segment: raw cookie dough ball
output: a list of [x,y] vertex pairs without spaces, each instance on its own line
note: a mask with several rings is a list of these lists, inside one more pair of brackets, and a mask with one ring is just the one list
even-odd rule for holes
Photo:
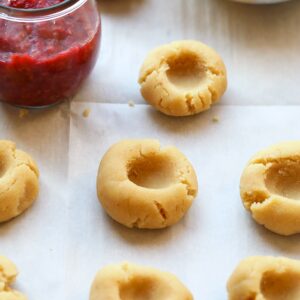
[[18,272],[15,265],[9,260],[5,257],[4,256],[0,256],[0,300],[24,300],[28,299],[25,296],[18,292],[10,288],[10,286],[15,280],[18,274]]
[[258,223],[263,225],[270,230],[281,235],[290,235],[300,233],[300,141],[295,141],[291,142],[286,142],[272,146],[256,154],[249,162],[242,175],[240,185],[240,192],[245,208],[251,212],[253,217]]
[[300,300],[300,261],[285,258],[265,257],[251,257],[242,261],[235,270],[228,282],[227,287],[229,296],[229,300]]
[[227,87],[227,78],[225,66],[220,56],[211,48],[201,42],[188,40],[174,42],[160,47],[149,53],[140,71],[139,82],[141,86],[141,92],[146,101],[152,105],[158,110],[165,114],[173,116],[184,116],[193,115],[208,109],[223,95]]
[[171,147],[161,148],[159,141],[148,139],[143,140],[124,140],[112,146],[104,156],[100,164],[98,173],[97,184],[98,197],[104,208],[111,217],[118,222],[128,227],[155,229],[167,227],[179,221],[185,214],[190,207],[197,193],[197,178],[192,166],[185,156],[175,147]]
[[24,152],[16,149],[15,143],[8,141],[0,140],[0,222],[7,221],[19,215],[32,205],[38,194],[38,178],[39,174],[37,166],[30,156]]
[[168,300],[192,300],[193,297],[186,287],[172,274],[160,271],[152,268],[139,266],[127,263],[125,263],[118,265],[110,265],[101,270],[97,275],[93,283],[90,294],[90,300]]

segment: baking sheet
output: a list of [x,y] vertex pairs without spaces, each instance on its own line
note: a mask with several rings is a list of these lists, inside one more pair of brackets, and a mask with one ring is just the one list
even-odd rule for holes
[[[97,270],[107,264],[120,262],[125,260],[155,267],[176,274],[188,287],[197,299],[226,300],[226,281],[239,260],[250,255],[281,255],[300,259],[300,236],[282,237],[270,232],[253,222],[241,205],[238,188],[240,174],[249,157],[259,149],[279,141],[299,138],[299,119],[300,107],[294,106],[254,107],[220,106],[198,116],[183,119],[167,117],[144,105],[129,106],[118,104],[77,103],[72,102],[46,111],[31,112],[28,116],[20,118],[16,109],[4,105],[0,106],[0,137],[17,141],[18,147],[24,149],[36,159],[41,172],[41,190],[38,200],[33,207],[15,220],[0,226],[0,253],[9,257],[16,263],[20,271],[16,287],[27,295],[29,300],[63,300],[68,299],[77,300],[88,299],[90,286]],[[109,146],[123,138],[158,138],[162,145],[176,145],[187,155],[197,171],[199,182],[199,194],[188,214],[180,223],[168,229],[155,231],[131,230],[119,225],[106,216],[97,200],[95,183],[99,161]],[[87,119],[81,115],[86,108],[91,111]],[[213,122],[214,117],[220,118],[218,123]]]

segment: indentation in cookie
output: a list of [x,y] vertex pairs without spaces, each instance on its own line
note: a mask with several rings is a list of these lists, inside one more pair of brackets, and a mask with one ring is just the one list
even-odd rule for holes
[[7,164],[7,159],[6,155],[5,155],[2,153],[0,153],[0,178],[4,176],[6,173],[9,167],[8,162]]
[[283,196],[291,199],[300,200],[300,161],[295,160],[286,160],[279,163],[274,163],[268,170],[266,176],[266,185],[268,189],[271,193]]
[[137,278],[133,278],[128,282],[120,287],[120,299],[123,300],[157,300],[157,298],[158,294],[160,299],[164,299],[167,295],[163,292],[163,288],[158,291],[158,287],[157,283],[153,278],[141,277],[135,277]]
[[283,273],[270,272],[265,273],[262,278],[261,285],[261,291],[263,295],[266,299],[279,300],[300,300],[300,274],[292,272],[287,271]]
[[176,180],[176,176],[173,161],[166,155],[161,155],[157,154],[159,155],[154,155],[145,157],[143,156],[131,162],[128,166],[128,178],[134,183],[139,186],[147,188],[158,189],[167,187],[173,184]]
[[188,90],[196,88],[201,84],[201,82],[206,76],[205,72],[205,68],[199,57],[195,53],[189,52],[182,52],[178,55],[174,56],[170,56],[167,61],[169,69],[167,72],[167,75],[170,82],[180,89],[184,89]]
[[98,272],[92,285],[90,295],[90,300],[171,300],[193,300],[193,296],[185,286],[181,283],[179,279],[172,274],[148,267],[140,266],[125,262],[125,263],[114,265],[109,265]]

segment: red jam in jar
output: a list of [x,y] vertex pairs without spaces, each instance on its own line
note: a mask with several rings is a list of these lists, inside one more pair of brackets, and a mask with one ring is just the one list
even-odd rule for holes
[[64,2],[60,0],[0,0],[0,11],[5,13],[0,15],[0,101],[20,106],[33,107],[44,107],[68,99],[74,96],[81,84],[91,71],[96,61],[100,40],[101,30],[100,17],[94,0],[68,0]]

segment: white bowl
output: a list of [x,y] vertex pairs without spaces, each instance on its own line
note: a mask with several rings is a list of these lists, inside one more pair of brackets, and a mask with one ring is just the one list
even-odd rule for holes
[[233,1],[242,3],[253,4],[273,4],[277,3],[286,2],[290,0],[231,0]]

